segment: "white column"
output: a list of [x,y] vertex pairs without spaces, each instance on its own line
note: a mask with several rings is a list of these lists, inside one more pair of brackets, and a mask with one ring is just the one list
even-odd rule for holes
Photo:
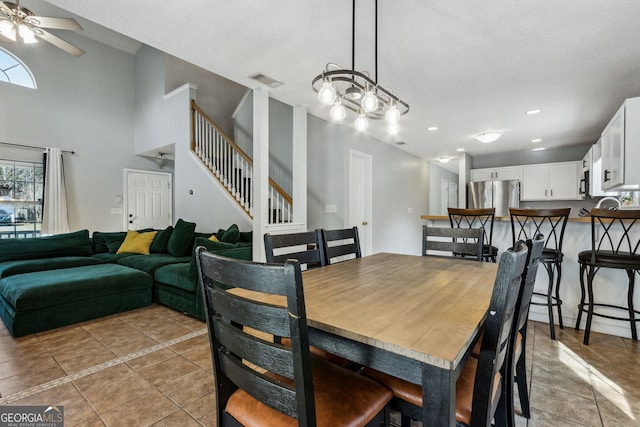
[[295,106],[293,109],[293,143],[292,152],[293,156],[292,175],[293,222],[300,224],[302,228],[306,230],[307,226],[307,109],[302,106]]
[[471,156],[467,153],[462,153],[459,158],[458,163],[459,170],[458,177],[458,206],[461,208],[467,208],[467,183],[470,179],[471,161]]
[[253,89],[253,192],[253,257],[254,261],[266,261],[263,236],[265,232],[268,221],[269,157],[269,94],[267,90],[263,88]]

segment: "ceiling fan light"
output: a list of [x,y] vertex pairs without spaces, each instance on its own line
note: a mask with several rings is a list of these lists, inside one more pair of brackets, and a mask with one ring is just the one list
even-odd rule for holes
[[363,131],[367,129],[368,125],[368,121],[365,115],[361,113],[355,121],[355,126],[356,130],[361,131]]
[[502,133],[500,132],[482,132],[484,133],[477,134],[475,137],[476,140],[483,143],[490,143],[495,141],[501,137]]
[[333,104],[336,98],[336,92],[334,87],[333,87],[331,82],[327,80],[323,83],[323,87],[319,90],[318,94],[319,100],[323,105],[329,105]]
[[11,22],[8,20],[0,20],[0,34],[9,39],[13,41],[16,41],[16,32],[15,25]]
[[32,29],[27,25],[23,23],[22,23],[18,25],[18,32],[21,38],[25,39],[31,39],[35,38],[35,35]]
[[333,120],[337,122],[341,121],[345,118],[346,114],[346,109],[342,104],[339,99],[330,110],[330,115],[332,119]]
[[362,99],[361,104],[362,108],[365,112],[370,113],[374,111],[378,108],[379,100],[373,92],[372,90],[367,91]]

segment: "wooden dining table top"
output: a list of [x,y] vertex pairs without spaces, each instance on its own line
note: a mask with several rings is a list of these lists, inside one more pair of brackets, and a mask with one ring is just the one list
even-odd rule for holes
[[447,370],[455,370],[478,333],[486,316],[497,272],[497,264],[472,261],[455,258],[381,253],[302,272],[307,319],[309,326],[411,358]]

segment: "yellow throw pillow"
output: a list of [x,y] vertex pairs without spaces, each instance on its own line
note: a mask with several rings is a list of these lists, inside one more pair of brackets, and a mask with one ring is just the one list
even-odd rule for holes
[[156,231],[140,233],[136,231],[129,230],[124,241],[118,250],[116,254],[126,253],[141,254],[148,255],[150,252],[150,247],[155,237],[158,232]]
[[207,239],[215,242],[219,242],[219,241],[216,235],[214,234],[212,235]]

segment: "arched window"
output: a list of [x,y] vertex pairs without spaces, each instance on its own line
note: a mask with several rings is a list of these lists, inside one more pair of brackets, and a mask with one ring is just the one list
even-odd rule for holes
[[5,82],[30,88],[35,89],[37,88],[36,82],[32,72],[18,57],[0,46],[0,82]]

